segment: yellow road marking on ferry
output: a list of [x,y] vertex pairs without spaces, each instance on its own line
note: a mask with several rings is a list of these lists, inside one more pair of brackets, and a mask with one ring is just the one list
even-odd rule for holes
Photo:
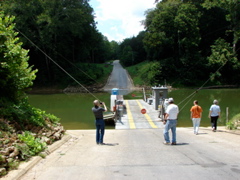
[[[148,122],[152,128],[158,128],[153,122],[150,117],[146,112],[144,115],[146,118]],[[143,107],[139,101],[137,100],[136,100],[141,110],[142,108],[143,110]]]
[[126,104],[126,108],[129,122],[130,129],[136,129],[135,124],[133,120],[132,113],[131,113],[129,105],[128,100],[125,100]]

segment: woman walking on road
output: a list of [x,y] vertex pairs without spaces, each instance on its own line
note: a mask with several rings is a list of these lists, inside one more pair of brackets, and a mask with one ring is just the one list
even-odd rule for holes
[[190,118],[192,119],[194,130],[194,134],[196,134],[197,136],[199,129],[200,123],[202,115],[202,110],[201,106],[198,105],[198,101],[196,100],[193,102],[194,106],[192,106],[190,110],[191,114],[191,117]]
[[211,105],[209,112],[209,118],[211,119],[212,131],[214,131],[214,133],[217,129],[217,121],[219,117],[220,119],[220,111],[221,113],[220,109],[220,105],[219,107],[218,102],[219,101],[215,100],[213,101],[213,105]]

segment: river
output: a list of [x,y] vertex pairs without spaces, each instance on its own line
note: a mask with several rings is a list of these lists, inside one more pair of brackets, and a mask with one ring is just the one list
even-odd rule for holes
[[[94,121],[94,117],[92,113],[91,109],[93,105],[92,103],[95,98],[91,94],[83,93],[78,93],[74,94],[52,94],[42,95],[44,94],[29,95],[30,104],[47,112],[55,115],[61,119],[61,123],[66,130],[73,129],[95,129]],[[226,119],[226,108],[229,107],[229,120],[236,114],[240,113],[240,109],[238,99],[240,89],[203,89],[196,93],[194,89],[180,89],[178,90],[174,90],[168,93],[168,97],[172,97],[175,99],[175,103],[179,105],[180,112],[179,116],[178,125],[180,127],[188,127],[192,126],[192,122],[190,119],[190,109],[192,105],[194,100],[198,100],[200,105],[203,109],[203,115],[201,123],[201,126],[210,126],[210,121],[208,117],[209,108],[212,103],[214,99],[217,99],[221,108],[221,117],[219,120],[219,125],[225,125]],[[93,95],[105,103],[109,109],[110,103],[110,93],[97,93]],[[124,96],[124,99],[133,99],[135,98],[140,99],[144,98],[142,92],[134,92]],[[110,129],[114,129],[114,126],[106,126]],[[135,97],[132,97],[132,93],[136,95]]]

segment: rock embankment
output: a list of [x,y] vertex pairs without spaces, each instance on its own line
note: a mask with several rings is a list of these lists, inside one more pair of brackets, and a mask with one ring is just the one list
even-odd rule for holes
[[[63,136],[65,131],[63,127],[60,123],[56,124],[51,124],[49,121],[46,126],[42,127],[30,125],[26,125],[25,127],[20,127],[16,124],[10,124],[10,122],[0,118],[0,130],[1,128],[0,135],[0,177],[6,175],[8,171],[16,169],[21,161],[27,161],[30,157],[38,154],[34,154],[34,152],[38,152],[38,148],[42,148],[40,145],[34,144],[37,140],[40,144],[47,145],[43,149],[47,150],[47,146],[52,144],[56,141],[61,139]],[[20,140],[19,135],[23,135],[26,131],[30,134],[29,137],[25,137],[27,142]],[[45,156],[44,152],[41,156]],[[32,149],[29,147],[35,147]]]
[[85,87],[79,86],[70,86],[66,87],[63,91],[65,93],[86,93],[90,92],[92,93],[103,92],[102,85],[96,85],[92,86]]

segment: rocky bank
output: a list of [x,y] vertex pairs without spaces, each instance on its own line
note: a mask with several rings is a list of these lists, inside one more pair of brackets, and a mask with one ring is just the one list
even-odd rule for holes
[[[36,138],[32,143],[37,140],[42,143],[46,145],[45,151],[41,153],[41,156],[44,157],[47,155],[47,145],[50,145],[59,140],[63,137],[65,131],[63,127],[60,123],[56,124],[53,124],[47,120],[46,121],[47,125],[44,127],[35,126],[31,125],[26,125],[24,128],[19,126],[17,123],[12,123],[4,119],[0,119],[0,130],[1,128],[0,135],[0,177],[5,175],[11,170],[16,169],[21,162],[29,160],[31,157],[31,153],[29,154],[30,150],[27,144],[19,139],[19,135],[23,135],[27,130],[33,139]],[[35,148],[39,148],[37,145]]]

